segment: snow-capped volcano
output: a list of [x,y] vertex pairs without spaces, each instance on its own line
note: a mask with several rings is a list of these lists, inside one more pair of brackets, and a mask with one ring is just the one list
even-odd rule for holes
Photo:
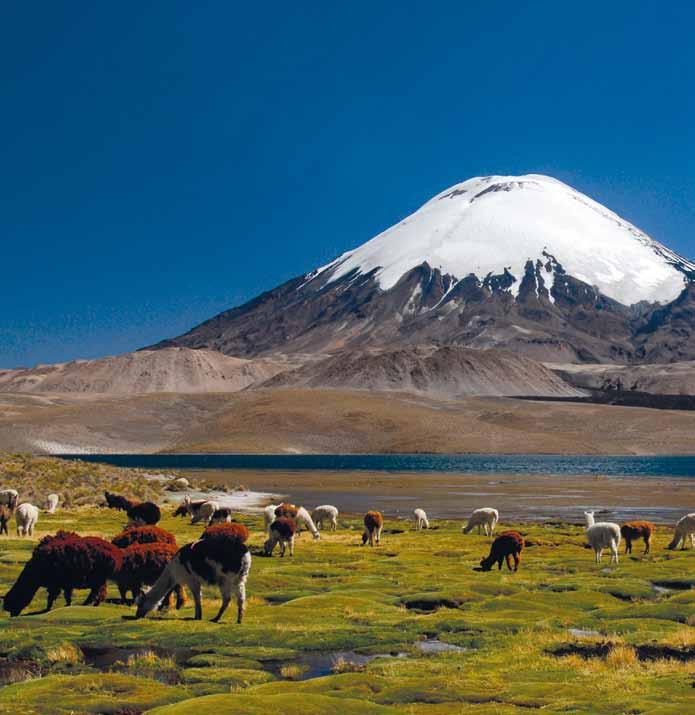
[[423,345],[458,345],[477,348],[504,348],[546,361],[638,363],[695,359],[695,266],[595,201],[559,181],[542,175],[476,177],[443,191],[403,221],[327,265],[291,280],[239,307],[224,312],[176,338],[153,347],[211,348],[239,358],[272,353],[324,353],[338,350]]
[[346,253],[321,270],[331,270],[331,282],[354,271],[365,274],[376,269],[375,277],[383,291],[392,288],[407,271],[423,263],[460,279],[472,273],[482,279],[507,272],[516,279],[508,288],[516,296],[528,261],[547,263],[552,256],[570,275],[596,288],[605,295],[625,305],[643,301],[668,303],[682,291],[686,271],[695,271],[695,265],[672,252],[605,207],[554,178],[534,174],[521,176],[492,176],[471,178],[440,193],[407,218],[356,249]]

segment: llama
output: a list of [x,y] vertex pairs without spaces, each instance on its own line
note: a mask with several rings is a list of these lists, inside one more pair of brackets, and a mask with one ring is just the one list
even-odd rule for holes
[[11,519],[14,513],[14,509],[6,504],[2,504],[0,507],[0,535],[4,533],[5,535],[9,535],[8,528],[8,523]]
[[284,557],[286,549],[289,546],[289,554],[292,558],[294,554],[294,546],[296,531],[296,524],[290,517],[278,517],[271,525],[268,538],[264,544],[264,552],[267,556],[271,556],[276,545],[280,544],[280,556]]
[[53,536],[46,536],[39,542],[14,585],[4,597],[3,608],[13,616],[17,616],[29,605],[40,588],[45,587],[48,592],[46,611],[49,611],[62,590],[67,606],[71,605],[73,590],[86,588],[91,589],[84,604],[97,606],[106,598],[106,580],[113,578],[121,564],[121,550],[103,539],[96,537],[84,537],[72,532],[59,531]]
[[15,512],[16,528],[17,536],[32,536],[39,517],[39,509],[34,505],[27,503],[22,503],[16,508]]
[[621,538],[621,531],[619,525],[611,522],[594,522],[594,511],[584,512],[586,523],[586,534],[589,542],[594,551],[596,563],[600,565],[602,556],[603,549],[610,548],[611,552],[611,564],[615,562],[616,566],[619,562],[618,549]]
[[674,536],[667,548],[674,551],[682,541],[682,549],[686,548],[687,539],[690,537],[691,547],[695,548],[695,513],[689,513],[681,518],[675,525]]
[[620,529],[620,532],[625,541],[625,553],[632,553],[632,541],[642,538],[645,544],[644,555],[650,553],[651,547],[651,541],[656,528],[653,523],[646,521],[634,521],[623,524]]
[[323,525],[324,519],[328,524],[328,530],[332,531],[336,531],[337,527],[337,522],[339,511],[335,506],[329,505],[323,505],[315,508],[311,513],[312,518],[315,523],[317,529],[323,529]]
[[374,546],[375,541],[377,546],[380,545],[380,540],[384,522],[382,514],[377,511],[368,511],[365,515],[364,520],[365,530],[362,535],[362,544],[365,545],[368,541],[370,546]]
[[494,530],[499,519],[499,514],[497,510],[493,508],[480,508],[473,511],[466,526],[462,530],[464,534],[470,533],[475,526],[479,534],[480,536],[482,527],[486,536],[492,537]]
[[413,511],[416,523],[416,530],[429,529],[430,527],[426,512],[422,509],[418,508]]
[[[518,532],[509,530],[501,533],[492,543],[489,555],[480,561],[480,566],[483,571],[490,571],[495,563],[499,564],[497,569],[501,570],[503,560],[506,560],[507,567],[511,571],[518,571],[519,566],[521,559],[521,553],[524,549],[525,543],[523,538]],[[511,563],[512,557],[514,561],[514,568]]]
[[50,514],[54,514],[59,504],[59,494],[52,493],[47,496],[46,501],[45,511]]
[[6,505],[13,509],[17,506],[18,496],[19,496],[17,490],[13,489],[5,489],[0,491],[0,505]]
[[213,584],[219,587],[222,598],[222,605],[212,622],[219,622],[235,593],[237,602],[237,623],[242,623],[246,605],[246,582],[252,562],[251,554],[247,546],[239,537],[236,525],[220,524],[206,528],[200,540],[181,548],[165,568],[162,574],[150,590],[136,599],[136,618],[142,618],[148,613],[177,585],[186,585],[193,595],[195,606],[195,620],[202,620],[202,583]]

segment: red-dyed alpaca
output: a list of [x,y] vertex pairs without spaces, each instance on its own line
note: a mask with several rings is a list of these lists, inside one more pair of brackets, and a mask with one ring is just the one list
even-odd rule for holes
[[623,524],[620,529],[621,535],[625,540],[625,553],[632,553],[632,540],[644,539],[645,547],[644,554],[649,554],[651,547],[651,541],[656,528],[653,523],[646,521],[634,521]]
[[[156,542],[150,543],[134,543],[123,550],[121,566],[115,576],[122,603],[127,603],[127,592],[132,591],[133,601],[142,593],[143,586],[152,586],[159,578],[172,558],[176,555],[178,548],[175,544]],[[176,609],[180,608],[186,603],[185,593],[181,585],[177,585],[165,598],[166,605],[170,605],[172,593],[176,592]]]
[[98,537],[84,537],[72,532],[59,531],[55,536],[44,537],[37,546],[14,585],[5,596],[3,606],[12,616],[16,616],[30,604],[37,591],[43,586],[48,590],[47,610],[49,610],[62,590],[67,605],[71,604],[73,589],[90,588],[85,604],[99,605],[106,598],[106,581],[114,577],[122,563],[122,552],[118,547]]
[[248,529],[244,524],[237,522],[223,522],[223,523],[211,525],[205,529],[201,538],[215,538],[238,539],[242,544],[248,540],[250,533]]
[[144,544],[147,543],[165,543],[177,545],[175,535],[157,526],[129,526],[112,539],[112,543],[120,548],[126,548],[134,543]]
[[[521,556],[525,543],[523,538],[517,531],[505,531],[498,536],[492,544],[489,556],[481,560],[480,565],[483,571],[489,571],[496,562],[501,571],[503,560],[506,560],[507,566],[509,570],[517,571],[521,560]],[[514,568],[511,563],[512,557],[514,561]]]

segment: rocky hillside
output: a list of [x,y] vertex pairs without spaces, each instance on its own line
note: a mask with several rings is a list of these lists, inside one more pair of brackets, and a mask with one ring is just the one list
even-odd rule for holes
[[451,398],[470,395],[509,396],[576,396],[582,393],[565,382],[548,368],[528,358],[497,350],[477,350],[459,347],[426,348],[425,347],[378,351],[344,351],[320,361],[275,376],[261,386],[266,387],[300,387],[410,392],[420,393],[437,398]]

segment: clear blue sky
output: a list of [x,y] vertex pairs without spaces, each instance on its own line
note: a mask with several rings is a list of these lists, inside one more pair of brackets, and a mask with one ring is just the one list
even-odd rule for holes
[[695,5],[684,2],[359,2],[31,2],[3,2],[0,12],[1,142],[0,163],[0,368],[127,351],[182,332],[206,318],[327,261],[391,225],[440,190],[470,176],[494,173],[548,173],[576,186],[689,258],[695,258],[695,42]]

